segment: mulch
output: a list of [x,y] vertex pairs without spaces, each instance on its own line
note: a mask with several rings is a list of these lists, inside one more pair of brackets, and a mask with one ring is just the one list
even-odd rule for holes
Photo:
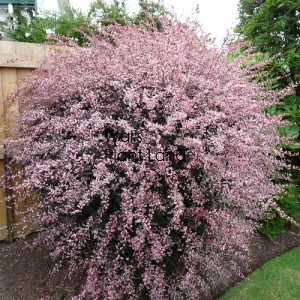
[[[258,234],[253,240],[251,247],[251,253],[250,262],[248,265],[248,269],[243,268],[243,275],[246,276],[253,272],[265,263],[270,260],[287,252],[300,245],[300,227],[293,231],[289,226],[285,226],[285,231],[277,236],[273,241],[264,235]],[[233,275],[231,279],[225,278],[219,281],[217,286],[213,289],[213,299],[217,299],[225,293],[229,288],[234,286],[238,284],[243,278]]]
[[[83,280],[78,278],[71,280],[66,277],[67,273],[65,269],[57,273],[52,274],[53,264],[48,256],[49,250],[44,247],[35,248],[32,253],[25,247],[25,243],[33,240],[37,233],[27,236],[25,240],[17,240],[10,244],[4,241],[0,242],[0,300],[33,300],[37,299],[48,300],[66,300],[77,294],[80,288],[80,281]],[[263,235],[258,235],[254,238],[251,249],[252,253],[249,270],[244,270],[245,276],[252,272],[271,259],[280,255],[300,245],[300,229],[294,231],[287,227],[284,233],[280,234],[273,242]],[[220,279],[212,291],[213,299],[217,299],[232,286],[238,283],[242,279],[237,276],[230,279],[226,278]]]

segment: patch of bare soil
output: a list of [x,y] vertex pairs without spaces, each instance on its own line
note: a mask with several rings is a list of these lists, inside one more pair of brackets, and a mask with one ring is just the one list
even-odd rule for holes
[[[31,242],[36,234],[32,234],[24,240],[17,240],[10,244],[4,241],[0,242],[0,300],[36,300],[40,299],[47,300],[57,300],[70,299],[79,292],[81,279],[70,280],[66,278],[67,270],[63,270],[58,273],[50,274],[53,268],[53,264],[48,256],[49,250],[43,247],[35,248],[31,253],[25,246],[25,242]],[[244,269],[245,276],[252,272],[269,260],[286,252],[300,245],[300,230],[294,231],[287,227],[285,232],[281,234],[273,241],[262,235],[257,235],[253,241],[252,248],[252,255],[250,265],[250,272]],[[242,279],[236,276],[230,280],[225,278],[218,280],[218,283],[213,290],[213,299],[217,299],[231,287]]]
[[71,299],[79,289],[80,281],[72,281],[66,278],[67,273],[65,269],[58,273],[51,274],[54,265],[49,256],[49,250],[44,247],[35,248],[32,252],[26,246],[26,242],[32,242],[36,234],[36,233],[26,236],[26,239],[15,240],[12,244],[4,241],[0,241],[0,300],[34,300],[38,299],[47,300],[56,300]]

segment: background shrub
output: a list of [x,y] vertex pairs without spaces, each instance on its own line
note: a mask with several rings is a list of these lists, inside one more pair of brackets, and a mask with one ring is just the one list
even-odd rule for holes
[[89,26],[91,21],[89,17],[79,10],[74,9],[69,5],[65,5],[64,13],[60,15],[56,12],[46,11],[34,17],[30,17],[22,12],[22,10],[14,9],[14,15],[8,15],[7,20],[8,26],[2,27],[2,31],[6,34],[9,39],[13,41],[36,43],[44,43],[48,34],[55,34],[69,37],[76,41],[80,45],[87,41],[82,38],[82,34],[75,29]]
[[[299,67],[300,63],[299,46],[300,31],[299,20],[299,1],[295,1],[277,0],[273,1],[247,0],[239,0],[239,22],[235,32],[240,33],[241,39],[246,39],[250,41],[250,45],[255,47],[255,58],[266,62],[261,73],[254,80],[260,82],[267,82],[270,88],[280,90],[285,88],[292,83],[294,86],[293,93],[281,98],[280,102],[276,105],[271,105],[266,111],[271,114],[280,115],[286,121],[284,126],[277,128],[281,135],[293,138],[293,142],[280,147],[285,151],[285,159],[288,166],[281,171],[289,174],[288,180],[280,181],[280,184],[285,183],[287,187],[285,192],[277,202],[278,206],[288,215],[300,224],[300,195],[299,191],[300,181],[300,172],[299,168],[300,164],[299,156],[300,144],[300,112],[299,108],[300,98],[300,85],[299,81],[300,77]],[[265,225],[260,231],[272,238],[284,230],[285,226],[288,222],[273,210],[275,216],[272,220],[261,223]],[[243,47],[243,51],[249,47]]]
[[161,3],[161,1],[155,2],[156,1],[139,0],[140,11],[136,14],[130,15],[124,1],[113,0],[110,4],[103,0],[97,0],[91,3],[88,13],[85,13],[80,10],[73,8],[67,1],[63,6],[63,12],[60,14],[53,11],[44,11],[31,18],[24,10],[15,9],[14,15],[7,15],[7,26],[2,26],[1,29],[10,40],[14,41],[34,43],[40,43],[49,42],[49,38],[54,35],[68,37],[74,40],[77,44],[81,46],[87,41],[81,31],[87,31],[87,29],[92,29],[95,24],[102,26],[106,26],[115,22],[124,26],[128,21],[137,25],[143,23],[145,19],[153,19],[159,29],[161,29],[161,25],[158,17],[170,14]]
[[[103,27],[97,35],[89,37],[89,47],[79,48],[75,43],[72,49],[56,57],[51,56],[27,79],[26,84],[10,97],[11,101],[18,99],[22,104],[23,114],[18,118],[16,132],[6,141],[7,153],[14,156],[14,161],[25,164],[25,179],[22,187],[30,194],[34,188],[40,197],[38,222],[47,229],[38,236],[37,242],[47,243],[53,250],[50,254],[59,266],[63,261],[68,261],[70,276],[75,272],[86,272],[87,277],[80,298],[130,299],[198,299],[204,293],[209,293],[209,285],[215,274],[227,274],[231,271],[238,271],[238,260],[248,260],[251,238],[261,219],[268,219],[270,207],[276,209],[273,199],[282,189],[272,181],[278,177],[276,170],[284,165],[274,157],[282,154],[274,148],[280,141],[275,131],[280,118],[264,114],[263,110],[272,103],[276,103],[278,94],[252,82],[245,76],[237,60],[230,65],[225,56],[207,44],[206,38],[199,35],[199,25],[192,23],[181,23],[161,18],[162,31],[149,24],[145,27],[114,25]],[[118,153],[129,151],[142,154],[142,158],[133,156],[126,160],[123,153],[116,159],[103,155],[111,153],[107,149]],[[162,152],[186,151],[184,156],[162,161]],[[113,136],[117,131],[120,136],[114,141]],[[151,162],[147,150],[151,149]]]

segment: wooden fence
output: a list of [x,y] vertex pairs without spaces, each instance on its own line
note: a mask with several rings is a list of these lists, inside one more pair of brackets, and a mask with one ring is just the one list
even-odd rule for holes
[[[20,87],[20,83],[16,83],[16,81],[23,78],[35,69],[39,64],[51,50],[53,47],[46,45],[40,45],[27,43],[4,41],[0,41],[0,100],[3,100],[16,89]],[[24,225],[28,225],[31,220],[22,220],[16,213],[16,211],[26,212],[30,206],[34,205],[38,200],[36,196],[32,196],[31,199],[27,198],[23,201],[19,201],[13,191],[12,194],[12,205],[8,205],[5,201],[5,196],[8,191],[4,189],[0,189],[0,240],[8,239],[10,240],[17,235]],[[13,124],[7,123],[6,122],[8,118],[3,113],[4,109],[7,108],[15,115],[20,113],[19,103],[10,104],[9,102],[4,105],[10,107],[4,107],[2,101],[0,101],[0,172],[0,176],[2,176],[5,169],[5,158],[2,153],[3,147],[3,141],[9,134],[13,128]],[[23,166],[14,165],[12,169],[12,173],[22,170]],[[13,186],[17,184],[17,182],[10,182]],[[9,235],[9,228],[13,229]],[[4,129],[6,125],[7,130]]]

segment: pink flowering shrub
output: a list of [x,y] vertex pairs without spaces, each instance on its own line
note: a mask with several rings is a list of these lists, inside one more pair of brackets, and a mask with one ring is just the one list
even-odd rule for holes
[[281,154],[273,147],[279,143],[275,127],[279,121],[278,117],[265,115],[262,110],[278,99],[278,93],[252,83],[245,75],[238,62],[228,63],[227,58],[215,49],[207,46],[206,38],[197,36],[198,28],[190,24],[170,23],[162,18],[163,29],[160,33],[155,27],[147,30],[130,24],[124,27],[113,25],[101,29],[100,33],[89,38],[90,45],[80,49],[75,43],[68,53],[49,57],[27,80],[26,85],[11,96],[11,100],[18,99],[22,102],[23,113],[17,120],[17,134],[6,140],[8,154],[14,155],[14,161],[25,164],[25,178],[20,188],[31,194],[34,189],[40,198],[37,222],[47,229],[39,235],[38,240],[52,246],[51,257],[59,264],[68,260],[70,276],[75,272],[86,272],[86,280],[77,299],[200,299],[201,295],[208,294],[214,274],[227,274],[231,271],[238,272],[238,260],[248,260],[251,238],[260,220],[268,218],[268,212],[274,205],[273,199],[282,189],[272,183],[281,162],[274,157]]

